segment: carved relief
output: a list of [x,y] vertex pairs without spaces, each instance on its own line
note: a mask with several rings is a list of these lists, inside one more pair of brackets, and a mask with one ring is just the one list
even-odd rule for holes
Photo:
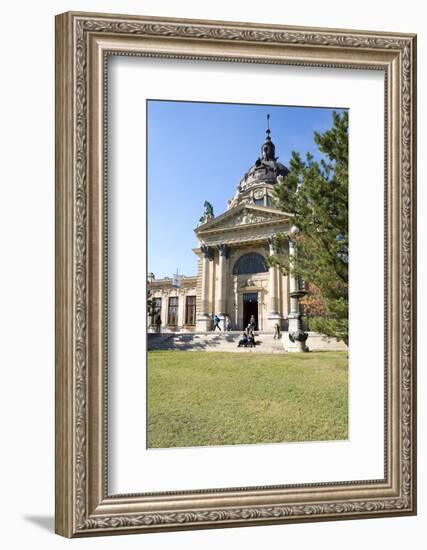
[[256,282],[251,278],[248,278],[237,282],[237,287],[241,289],[243,288],[252,287],[256,286]]
[[244,209],[239,215],[233,217],[226,220],[217,227],[225,228],[264,222],[273,221],[275,218],[275,216],[262,214],[258,212],[253,211]]
[[255,223],[259,223],[271,220],[271,217],[260,214],[253,212],[244,210],[240,215],[236,217],[234,221],[234,225],[243,225]]

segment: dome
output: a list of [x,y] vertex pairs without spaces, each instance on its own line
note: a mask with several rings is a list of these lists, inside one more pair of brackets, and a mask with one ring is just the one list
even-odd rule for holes
[[278,161],[278,157],[275,156],[275,146],[270,137],[269,120],[269,115],[267,115],[268,126],[266,132],[266,137],[264,142],[261,146],[261,155],[245,174],[238,184],[235,195],[228,203],[228,208],[232,208],[243,202],[254,202],[258,204],[271,205],[271,199],[272,188],[277,182],[278,175],[284,177],[289,173],[288,168]]
[[274,159],[266,159],[260,158],[255,163],[248,171],[240,181],[239,185],[242,190],[248,189],[250,187],[262,183],[268,183],[273,185],[277,182],[277,177],[281,176],[285,177],[290,171],[281,163]]

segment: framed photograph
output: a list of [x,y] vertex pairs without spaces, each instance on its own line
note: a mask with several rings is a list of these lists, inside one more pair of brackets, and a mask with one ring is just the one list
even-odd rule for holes
[[70,537],[408,515],[416,514],[416,243],[415,192],[416,36],[407,34],[68,12],[56,17],[56,533]]

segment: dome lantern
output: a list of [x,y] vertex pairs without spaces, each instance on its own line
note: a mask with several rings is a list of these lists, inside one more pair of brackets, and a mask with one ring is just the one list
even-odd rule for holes
[[276,160],[275,155],[275,146],[271,139],[270,135],[271,131],[270,132],[269,121],[271,115],[267,114],[267,124],[266,137],[265,141],[261,147],[261,158],[264,160]]

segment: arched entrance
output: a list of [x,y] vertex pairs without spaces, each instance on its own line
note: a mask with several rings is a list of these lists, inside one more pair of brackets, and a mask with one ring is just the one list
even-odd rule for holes
[[261,282],[267,275],[268,269],[263,255],[257,252],[248,252],[240,256],[235,263],[233,267],[233,276],[236,278],[235,283],[239,291],[239,299],[235,301],[238,305],[237,317],[238,321],[236,325],[245,330],[253,316],[255,320],[255,330],[262,330],[262,310],[260,297],[263,289]]
[[255,330],[259,330],[258,313],[258,292],[243,292],[243,328],[246,328],[250,322],[252,315],[255,319]]

